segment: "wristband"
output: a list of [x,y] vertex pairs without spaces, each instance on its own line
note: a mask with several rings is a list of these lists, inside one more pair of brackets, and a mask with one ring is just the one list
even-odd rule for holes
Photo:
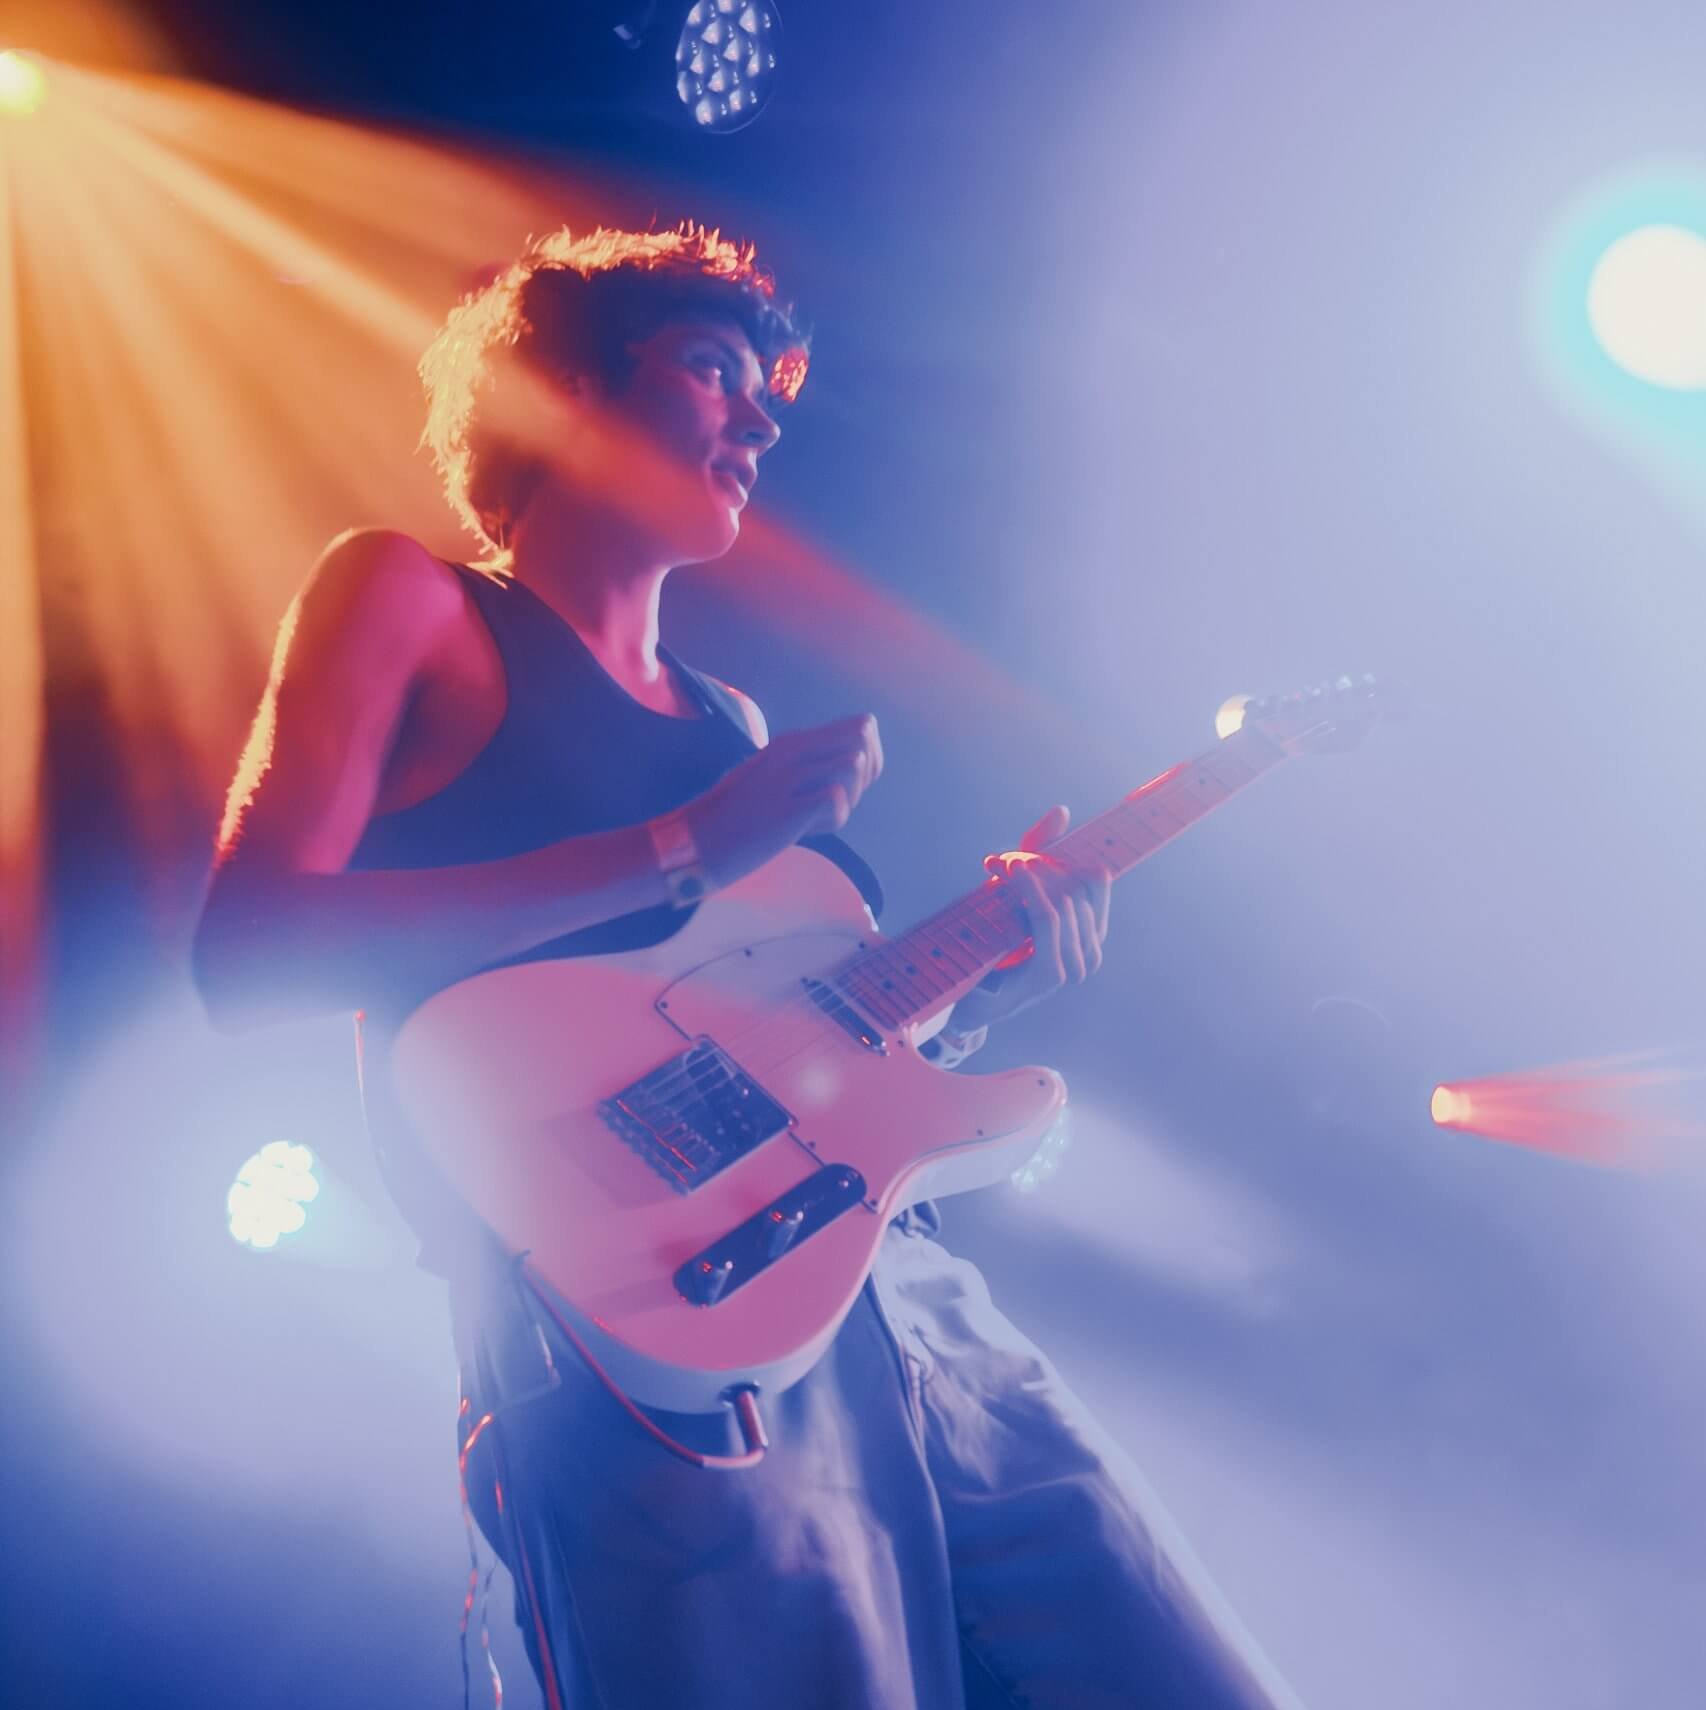
[[694,906],[712,891],[712,886],[683,810],[677,810],[646,822],[660,874],[668,891],[671,906],[680,909]]

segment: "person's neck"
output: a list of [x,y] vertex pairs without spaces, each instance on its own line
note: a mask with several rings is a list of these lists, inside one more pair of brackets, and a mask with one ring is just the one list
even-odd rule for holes
[[670,567],[618,532],[585,517],[575,526],[517,530],[512,543],[512,574],[574,629],[588,648],[618,680],[643,686],[655,682],[663,671],[657,655],[661,590]]

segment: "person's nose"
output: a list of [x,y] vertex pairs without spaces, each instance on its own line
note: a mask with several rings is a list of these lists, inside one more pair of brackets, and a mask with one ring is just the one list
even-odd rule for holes
[[781,435],[780,425],[757,401],[744,393],[739,393],[731,400],[730,423],[730,436],[742,446],[754,448],[760,456],[776,444]]

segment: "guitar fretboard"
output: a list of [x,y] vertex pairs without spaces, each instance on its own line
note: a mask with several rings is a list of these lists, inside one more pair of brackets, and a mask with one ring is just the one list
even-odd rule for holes
[[[895,1028],[939,1010],[949,995],[966,988],[1024,945],[1030,933],[1023,907],[1007,879],[996,876],[893,939],[858,953],[834,975],[834,983],[842,996],[883,1028]],[[1067,864],[1101,864],[1120,877],[1287,757],[1286,750],[1248,726],[1201,755],[1150,780],[1102,814],[1069,832],[1049,851]]]

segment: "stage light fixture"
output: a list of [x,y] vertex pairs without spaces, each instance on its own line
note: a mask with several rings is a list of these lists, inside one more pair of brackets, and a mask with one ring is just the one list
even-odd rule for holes
[[1439,1126],[1461,1126],[1468,1123],[1471,1113],[1471,1101],[1468,1095],[1446,1084],[1440,1084],[1434,1088],[1430,1103],[1430,1113],[1433,1121]]
[[1592,330],[1605,352],[1626,371],[1651,384],[1675,390],[1706,389],[1706,235],[1674,224],[1650,224],[1626,233],[1606,247],[1594,269],[1588,286],[1587,309]]
[[19,117],[34,113],[46,97],[47,79],[39,65],[31,56],[9,49],[0,52],[0,113]]
[[1217,710],[1215,717],[1216,736],[1223,741],[1242,728],[1246,717],[1246,710],[1253,696],[1240,694],[1228,698]]
[[676,50],[677,94],[700,129],[726,134],[750,124],[770,98],[775,86],[780,17],[770,0],[697,0],[686,15]]
[[307,1146],[277,1140],[264,1146],[241,1166],[227,1196],[228,1228],[234,1240],[257,1250],[273,1249],[282,1237],[298,1232],[306,1223],[306,1206],[318,1196],[321,1184],[315,1173],[314,1155]]

